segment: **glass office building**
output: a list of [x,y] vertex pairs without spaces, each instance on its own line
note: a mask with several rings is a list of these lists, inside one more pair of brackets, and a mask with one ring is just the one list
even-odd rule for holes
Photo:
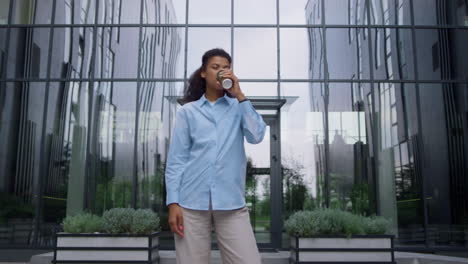
[[167,224],[164,172],[174,119],[187,79],[200,66],[202,53],[214,47],[223,48],[233,56],[233,70],[241,80],[241,88],[269,126],[264,141],[256,146],[245,143],[248,156],[246,194],[251,220],[259,246],[266,249],[287,249],[289,244],[282,224],[294,211],[330,207],[367,215],[382,215],[391,220],[391,231],[396,237],[396,247],[405,250],[467,249],[468,243],[468,36],[468,0],[268,0],[116,0],[0,0],[0,248],[47,248],[53,246],[53,236],[65,216],[88,210],[97,214],[114,207],[150,208],[159,214],[163,225],[162,248],[173,248],[173,239]]

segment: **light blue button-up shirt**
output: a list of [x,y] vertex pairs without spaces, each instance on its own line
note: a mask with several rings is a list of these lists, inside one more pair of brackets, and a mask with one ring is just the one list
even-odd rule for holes
[[204,95],[198,100],[188,103],[182,106],[177,113],[166,165],[165,175],[167,196],[166,205],[176,203],[185,208],[197,210],[209,210],[211,196],[212,210],[230,210],[245,207],[246,156],[244,146],[244,136],[249,143],[256,144],[261,142],[265,133],[266,125],[261,116],[255,110],[250,101],[238,102],[237,98],[230,98],[226,94],[211,105]]

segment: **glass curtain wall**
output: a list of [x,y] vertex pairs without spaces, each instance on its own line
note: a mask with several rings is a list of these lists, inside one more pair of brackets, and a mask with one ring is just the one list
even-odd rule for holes
[[[175,115],[187,78],[201,65],[201,56],[207,49],[221,47],[233,55],[233,67],[247,96],[253,99],[264,96],[291,100],[280,109],[281,160],[283,220],[296,211],[327,207],[338,208],[365,215],[382,215],[390,219],[398,247],[465,247],[468,242],[468,53],[465,47],[468,42],[468,1],[430,0],[262,0],[225,0],[213,2],[205,0],[0,0],[0,173],[0,247],[52,247],[54,233],[64,216],[86,211],[99,214],[112,207],[151,208],[160,215],[163,226],[162,247],[173,248],[173,242],[167,223],[165,200],[164,169]],[[260,164],[269,164],[268,155],[261,153],[250,159]],[[284,233],[282,247],[288,248],[288,238]],[[268,184],[264,184],[264,192],[269,193]]]

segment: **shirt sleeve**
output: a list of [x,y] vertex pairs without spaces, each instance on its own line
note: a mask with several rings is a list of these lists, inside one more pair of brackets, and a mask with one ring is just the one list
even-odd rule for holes
[[189,131],[189,127],[186,115],[183,108],[177,112],[176,117],[175,126],[173,132],[167,160],[165,172],[166,190],[166,205],[179,202],[179,192],[182,176],[189,157],[191,142]]
[[239,104],[241,115],[241,122],[243,133],[247,141],[252,144],[256,144],[260,143],[263,139],[265,134],[266,129],[266,125],[261,115],[257,113],[249,99]]

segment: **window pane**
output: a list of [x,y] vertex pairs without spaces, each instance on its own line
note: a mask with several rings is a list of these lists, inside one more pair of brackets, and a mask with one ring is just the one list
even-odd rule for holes
[[[2,92],[0,96],[2,101],[0,120],[2,127],[0,131],[0,158],[0,205],[1,209],[0,216],[0,225],[4,239],[6,234],[12,238],[0,240],[0,245],[4,246],[17,245],[25,246],[29,244],[29,235],[33,229],[33,221],[35,214],[35,185],[36,179],[40,179],[41,141],[42,136],[45,83],[34,83],[19,82],[15,83],[1,83],[0,88]],[[29,108],[21,108],[29,105]]]
[[307,66],[308,70],[308,77],[312,79],[325,79],[324,66],[324,52],[325,46],[324,48],[323,42],[324,38],[322,29],[314,28],[310,28],[307,33],[309,50],[309,65]]
[[147,23],[170,24],[181,24],[185,23],[186,18],[185,14],[186,10],[186,1],[174,1],[160,0],[156,1],[152,0],[144,0],[143,23]]
[[[164,166],[166,151],[165,147],[166,139],[169,138],[170,124],[163,116],[172,108],[177,108],[174,91],[183,89],[183,83],[167,82],[142,82],[140,88],[140,98],[141,103],[139,113],[138,142],[137,147],[138,163],[138,188],[137,207],[142,208],[150,208],[161,214],[167,214],[167,208],[165,205],[165,194],[163,181],[164,177]],[[166,103],[164,99],[169,99]]]
[[394,29],[376,28],[371,31],[372,40],[371,40],[373,51],[372,65],[374,68],[374,78],[378,80],[391,80],[406,79],[413,80],[415,79],[414,72],[414,57],[412,32],[408,29]]
[[437,12],[438,8],[439,8],[436,0],[413,0],[414,20],[415,25],[435,25],[439,24],[437,20],[438,15]]
[[[88,78],[89,74],[93,47],[93,28],[75,28],[62,27],[58,28],[54,28],[54,41],[52,49],[54,51],[51,55],[51,78],[80,78],[78,77]],[[48,51],[48,46],[44,40],[40,48],[42,50]],[[42,70],[46,71],[47,69],[46,62],[47,64],[48,57],[44,57],[44,66]],[[107,37],[110,35],[110,29],[106,28]],[[98,36],[100,44],[102,41],[102,34]],[[102,33],[102,28],[99,29]],[[102,49],[98,51],[101,53]]]
[[417,45],[416,54],[418,59],[417,63],[419,78],[421,80],[438,80],[442,79],[441,65],[440,54],[441,49],[439,35],[438,30],[427,30],[421,29],[416,31],[416,47]]
[[346,1],[338,0],[326,0],[325,3],[325,18],[326,24],[356,25],[367,25],[367,11],[365,7],[365,0],[350,0]]
[[[421,30],[416,30],[417,59],[418,58],[417,64],[419,73],[419,79],[423,80],[458,79],[462,79],[467,75],[465,74],[467,67],[465,63],[467,56],[464,46],[468,38],[468,30],[452,30],[446,31],[419,29]],[[448,41],[451,45],[445,45]]]
[[[75,9],[78,8],[79,10],[79,15],[75,15],[74,18],[74,23],[77,24],[93,24],[95,19],[96,5],[96,0],[81,0],[81,4],[75,4]],[[110,8],[109,12],[113,12],[111,14],[113,19],[112,23],[118,23],[118,19],[120,12],[120,4],[122,0],[116,0],[111,2],[113,6]]]
[[[26,0],[16,0],[14,2],[12,18],[12,24],[33,24],[34,12],[34,1]],[[50,5],[49,7],[44,7],[49,9],[51,9]]]
[[9,11],[10,4],[10,0],[2,0],[4,1],[0,1],[0,24],[6,24],[8,23]]
[[[54,24],[71,24],[73,23],[72,19],[73,5],[73,1],[71,0],[64,0],[62,1],[56,1],[55,10],[55,17]],[[100,1],[102,5],[98,8],[102,9],[104,8],[103,6],[105,1]]]
[[275,82],[240,82],[240,86],[244,94],[248,97],[254,96],[255,97],[262,97],[266,96],[271,97],[277,97],[278,93],[278,89],[277,88],[278,84]]
[[280,24],[306,24],[308,23],[313,24],[317,23],[317,18],[319,18],[321,11],[319,7],[320,5],[320,1],[314,1],[300,0],[292,1],[284,0],[280,0]]
[[[315,51],[317,43],[309,43],[308,40],[314,38],[315,42],[316,33],[317,29],[311,29],[313,35],[309,35],[307,29],[282,29],[280,30],[281,68],[281,79],[289,78],[304,79],[308,78],[311,71],[312,64],[310,63],[311,55],[307,56],[312,50]],[[314,62],[318,62],[320,66],[320,60],[314,60]],[[321,46],[321,42],[317,45]]]
[[[356,46],[358,42],[351,42],[349,29],[327,29],[326,41],[327,47],[327,60],[329,76],[330,79],[358,79],[360,72],[364,72],[363,69],[368,69],[368,59],[363,58],[363,54],[364,50],[362,46],[360,50]],[[363,38],[362,34],[358,34],[359,39]],[[357,64],[359,60],[360,64]]]
[[374,25],[411,25],[411,0],[369,0],[370,18],[369,22]]
[[140,56],[141,56],[140,65],[140,77],[145,78],[183,78],[183,69],[185,40],[185,29],[178,27],[142,27],[141,47]]
[[[140,12],[141,0],[121,0],[120,9],[119,16],[120,14],[119,23],[126,24],[136,24],[140,23]],[[107,23],[112,20],[106,14],[106,8],[108,13],[111,9],[112,11],[112,6],[107,4],[104,8],[101,8],[106,2],[104,1],[99,1],[101,4],[99,12],[98,17],[98,23]],[[119,4],[115,2],[116,6]]]
[[12,28],[10,32],[10,39],[9,52],[11,61],[5,69],[7,72],[7,78],[46,78],[49,47],[49,35],[50,29],[46,28],[35,28],[28,30],[32,33],[32,37],[28,39],[29,44],[25,42],[24,34],[28,31],[26,28]]
[[189,78],[191,74],[201,66],[202,62],[202,57],[205,52],[214,48],[221,48],[230,54],[231,52],[231,28],[189,28],[188,34],[187,73],[187,78]]
[[[139,46],[137,45],[139,36],[139,28],[120,28],[120,40],[116,43],[110,40],[110,28],[98,28],[96,54],[94,68],[95,66],[95,78],[109,78],[113,77],[120,78],[137,78]],[[163,34],[161,35],[162,46],[165,46],[164,42],[168,40],[168,36]]]
[[[275,29],[243,28],[236,28],[234,32],[234,56],[235,68],[238,78],[248,79],[277,78],[277,50],[276,31]],[[265,39],[270,40],[265,43]]]
[[248,0],[235,0],[234,3],[234,24],[277,24],[276,0],[258,0],[254,1]]
[[[49,2],[45,4],[43,0],[40,4],[36,4],[35,9],[35,15],[34,19],[35,19],[34,23],[37,24],[49,24],[53,21],[51,21],[52,13],[52,1],[47,1]],[[33,1],[26,1],[29,2],[35,2]],[[57,3],[61,2],[62,1],[57,1]]]
[[91,203],[94,211],[101,212],[106,209],[114,207],[132,207],[132,198],[134,166],[134,157],[136,110],[136,83],[99,83],[95,82],[95,89],[102,92],[98,94],[97,98],[100,111],[95,113],[99,118],[99,127],[98,140],[100,147],[94,161],[97,165],[90,169],[97,170],[90,175],[95,175],[94,182],[96,186],[91,187],[96,190],[95,197]]
[[[281,93],[283,98],[286,98],[287,102],[281,109],[281,143],[283,191],[283,214],[285,219],[298,210],[310,210],[323,207],[325,203],[325,196],[323,162],[324,131],[323,130],[323,113],[315,110],[313,106],[316,99],[311,92],[310,83],[291,83],[281,83]],[[283,232],[283,246],[288,247],[285,243],[289,240],[289,236]]]
[[197,1],[189,1],[189,6],[188,10],[189,14],[189,19],[188,23],[193,24],[231,24],[231,0],[219,0],[215,1],[207,0],[199,0]]

